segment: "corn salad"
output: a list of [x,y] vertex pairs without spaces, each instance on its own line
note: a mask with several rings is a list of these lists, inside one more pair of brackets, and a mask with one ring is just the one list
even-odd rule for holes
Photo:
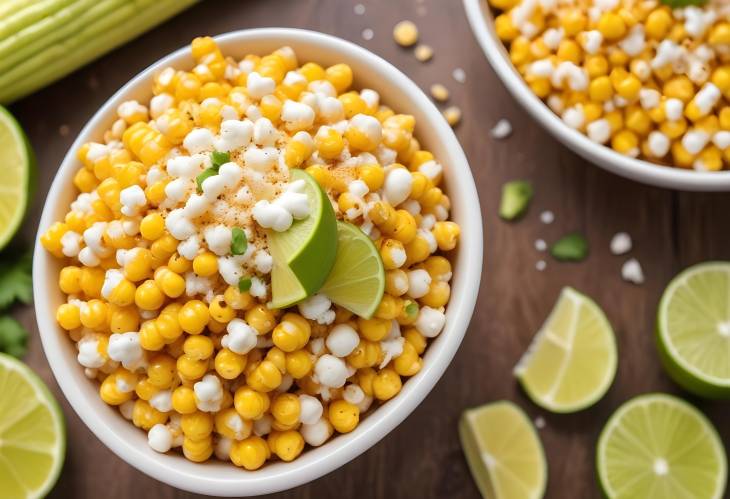
[[[334,434],[351,432],[372,404],[387,401],[399,393],[404,379],[419,373],[428,342],[442,330],[450,294],[451,264],[443,254],[458,245],[459,226],[449,220],[450,201],[441,189],[443,167],[414,138],[415,119],[382,105],[374,89],[352,90],[353,74],[348,64],[325,67],[309,62],[300,66],[293,49],[285,47],[265,56],[248,55],[239,61],[224,56],[211,38],[196,38],[191,46],[196,65],[190,72],[167,68],[155,75],[153,97],[145,104],[129,100],[118,107],[118,117],[100,143],[85,143],[77,153],[81,165],[72,182],[80,192],[63,221],[55,222],[40,240],[47,251],[65,262],[57,281],[67,300],[56,310],[56,320],[78,347],[78,360],[88,377],[98,381],[100,397],[147,434],[150,447],[161,453],[179,448],[187,459],[200,463],[213,456],[252,471],[272,460],[292,461],[308,446],[320,446]],[[305,168],[327,192],[339,218],[359,226],[376,243],[386,270],[386,291],[373,319],[357,317],[319,293],[286,310],[269,309],[271,260],[264,227],[285,231],[302,213],[301,195],[289,180],[290,168]]]
[[672,9],[656,0],[489,0],[490,5],[501,12],[495,19],[496,34],[508,47],[511,60],[533,92],[544,101],[567,125],[584,133],[594,142],[608,145],[620,153],[662,164],[703,171],[715,171],[730,168],[730,3],[726,0],[710,0],[704,5]]

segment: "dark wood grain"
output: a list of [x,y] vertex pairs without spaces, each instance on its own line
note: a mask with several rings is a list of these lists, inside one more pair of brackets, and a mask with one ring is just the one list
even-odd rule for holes
[[[303,27],[329,33],[357,42],[394,63],[426,90],[431,83],[442,82],[452,91],[452,103],[461,107],[465,115],[456,132],[468,156],[481,198],[485,232],[485,262],[477,312],[461,349],[439,384],[407,421],[364,455],[314,483],[270,497],[300,499],[331,497],[425,498],[478,498],[461,453],[456,432],[457,419],[464,408],[503,398],[517,401],[532,417],[543,416],[548,424],[540,431],[550,465],[549,498],[599,498],[594,469],[594,444],[610,412],[630,396],[651,391],[680,392],[662,372],[654,346],[655,311],[662,290],[673,275],[686,266],[707,259],[730,259],[729,199],[728,195],[679,193],[640,185],[604,172],[568,151],[539,128],[508,95],[486,62],[469,29],[460,0],[273,0],[216,2],[209,0],[11,108],[28,132],[38,156],[40,184],[23,232],[27,242],[32,240],[47,189],[62,158],[74,137],[100,104],[133,75],[163,55],[186,44],[195,36],[263,26]],[[510,372],[554,302],[561,288],[567,284],[591,295],[601,304],[617,333],[621,355],[617,379],[606,397],[592,409],[573,415],[549,415],[530,403],[516,385]],[[68,423],[68,453],[64,471],[52,498],[188,498],[193,496],[154,481],[121,461],[95,438],[63,400],[43,355],[31,309],[18,310],[18,316],[33,332],[29,362],[51,386],[62,403]],[[591,254],[583,264],[560,264],[549,260],[545,272],[535,270],[535,262],[547,256],[534,250],[535,239],[553,240],[571,230],[581,230],[591,241]],[[527,218],[515,224],[502,223],[496,215],[501,183],[514,178],[530,178],[537,190]],[[634,237],[634,254],[644,266],[647,283],[638,287],[619,279],[624,258],[612,256],[607,246],[614,232],[626,230]],[[435,59],[424,65],[391,41],[392,25],[408,17],[420,26],[423,41],[435,48]],[[690,399],[708,413],[729,445],[728,404]],[[493,141],[488,130],[503,116],[510,119],[516,132],[505,141]],[[540,223],[539,212],[546,209],[553,210],[557,218],[551,226]],[[465,69],[468,79],[462,85],[450,77],[457,66]],[[359,1],[367,7],[365,15],[355,16],[352,6]],[[365,42],[360,35],[364,28],[374,29],[375,39]]]

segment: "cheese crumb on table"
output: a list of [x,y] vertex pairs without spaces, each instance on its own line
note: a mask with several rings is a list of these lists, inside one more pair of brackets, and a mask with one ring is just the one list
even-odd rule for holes
[[635,258],[631,258],[624,263],[621,270],[621,275],[624,280],[636,284],[642,284],[644,281],[644,275],[643,270],[639,262]]
[[417,60],[421,62],[426,62],[430,60],[433,56],[433,49],[428,45],[423,44],[419,44],[415,49],[414,54]]
[[450,95],[448,89],[444,85],[440,84],[433,84],[430,88],[430,92],[433,99],[440,102],[444,102],[448,100]]
[[627,233],[623,232],[619,232],[614,235],[610,243],[610,249],[612,254],[617,255],[621,255],[629,252],[632,248],[632,242],[631,238]]
[[496,124],[491,130],[491,136],[496,139],[503,139],[509,136],[512,132],[512,127],[510,122],[506,119],[500,119]]

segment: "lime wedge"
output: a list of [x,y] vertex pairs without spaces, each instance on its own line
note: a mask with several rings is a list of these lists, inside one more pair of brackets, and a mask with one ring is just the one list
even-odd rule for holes
[[589,298],[567,286],[562,292],[550,315],[515,368],[514,373],[531,399],[538,405],[553,412],[565,413],[580,410],[593,404],[603,396],[613,381],[617,366],[617,350],[613,331],[602,310]]
[[716,398],[730,398],[730,262],[708,262],[688,268],[672,280],[661,299],[658,315],[658,343],[661,358],[670,376],[680,385],[698,395]]
[[45,385],[25,364],[9,356],[0,353],[0,427],[0,496],[11,498],[35,498],[45,496],[55,484],[63,464],[65,453],[65,429],[62,414],[56,402]]
[[384,267],[379,253],[370,238],[357,227],[351,224],[338,221],[337,226],[338,233],[337,252],[335,263],[325,283],[320,291],[328,297],[331,301],[364,318],[370,318],[378,307],[383,296],[385,281]]
[[661,394],[647,394],[633,399],[623,404],[611,417],[600,435],[597,451],[597,471],[602,488],[609,499],[618,498],[663,499],[670,498],[717,499],[723,497],[727,474],[726,456],[720,439],[714,427],[695,407],[673,396]]
[[547,465],[541,443],[530,421],[520,408],[508,401],[500,401],[464,411],[459,423],[459,434],[463,450],[473,477],[483,497],[489,499],[526,499],[541,498],[545,490],[547,479]]
[[272,300],[270,305],[275,308],[284,308],[304,299],[318,291],[327,277],[334,263],[337,247],[337,230],[335,213],[328,197],[313,177],[299,169],[291,169],[292,181],[301,180],[305,181],[305,191],[308,196],[310,205],[310,215],[302,220],[295,221],[289,229],[283,232],[269,231],[268,238],[270,249],[274,262],[271,278],[272,290]]
[[0,165],[2,165],[2,175],[0,179],[0,250],[4,247],[16,232],[24,216],[28,202],[34,159],[26,137],[22,129],[18,123],[6,109],[0,106]]

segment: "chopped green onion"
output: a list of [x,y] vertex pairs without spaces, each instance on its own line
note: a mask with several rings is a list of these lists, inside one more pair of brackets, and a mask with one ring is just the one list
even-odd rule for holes
[[706,4],[708,0],[661,0],[661,3],[665,4],[672,8],[686,7],[691,5],[695,5],[700,6]]
[[248,243],[246,235],[243,229],[236,227],[232,229],[231,252],[234,255],[242,255],[246,252]]
[[238,288],[240,292],[246,292],[250,290],[252,283],[251,278],[248,277],[244,277],[240,279],[238,284]]
[[502,193],[499,210],[499,216],[506,220],[513,220],[518,218],[524,214],[528,207],[533,194],[533,189],[531,185],[528,181],[516,180],[505,183],[502,188]]
[[550,251],[553,257],[559,260],[566,261],[580,261],[586,258],[589,250],[588,243],[584,236],[578,233],[574,233],[565,236],[553,244]]
[[406,315],[410,318],[414,318],[418,313],[419,311],[419,307],[417,303],[413,301],[409,301],[405,308]]
[[211,160],[212,166],[216,168],[216,172],[221,165],[230,161],[230,154],[227,152],[223,152],[215,151],[211,153]]

